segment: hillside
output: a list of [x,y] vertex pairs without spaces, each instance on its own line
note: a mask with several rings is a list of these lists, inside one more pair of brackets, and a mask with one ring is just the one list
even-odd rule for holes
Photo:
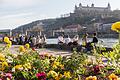
[[27,30],[28,29],[33,28],[33,26],[35,26],[40,23],[43,23],[43,26],[45,30],[57,29],[61,27],[64,27],[68,25],[74,24],[87,25],[86,27],[90,27],[88,25],[92,24],[96,22],[100,23],[98,22],[105,23],[112,23],[116,21],[120,20],[120,19],[119,19],[115,17],[103,18],[99,17],[88,16],[84,17],[68,17],[62,18],[50,19],[40,20],[34,21],[28,24],[22,25],[14,29],[13,28],[13,32],[23,32]]

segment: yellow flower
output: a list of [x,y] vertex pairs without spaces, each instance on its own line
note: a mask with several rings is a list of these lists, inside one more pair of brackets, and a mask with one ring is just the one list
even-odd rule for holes
[[60,63],[55,61],[54,61],[53,65],[59,66]]
[[30,47],[30,46],[27,42],[27,44],[25,44],[25,46],[28,50]]
[[8,37],[4,37],[4,42],[9,43],[9,41],[10,41]]
[[0,53],[0,61],[4,61],[5,60],[5,56],[4,55]]
[[85,79],[87,80],[97,80],[97,77],[95,76],[90,76]]
[[51,76],[51,77],[55,78],[59,75],[54,71],[49,71],[49,74],[48,72],[47,76]]
[[23,69],[22,65],[16,65],[15,68],[17,70],[22,70]]
[[7,67],[8,67],[8,63],[6,62],[2,62],[2,70],[6,69],[4,68]]
[[9,42],[7,43],[12,45],[12,42],[11,41],[7,41]]
[[57,64],[56,66],[54,63],[52,67],[56,69],[57,68]]
[[11,48],[11,44],[7,44],[6,47]]
[[67,78],[71,78],[70,72],[64,72],[64,76]]
[[61,69],[65,68],[63,67],[65,66],[61,64],[59,65]]
[[111,74],[107,77],[111,80],[118,80],[118,76],[117,76],[113,73]]
[[20,46],[19,49],[20,52],[25,52],[25,50],[24,46]]
[[2,67],[5,67],[6,66],[7,68],[8,64],[7,62],[3,62],[2,65]]
[[26,67],[24,68],[31,69],[31,64],[29,63],[27,63],[22,66]]
[[59,62],[54,61],[52,68],[53,66],[53,68],[57,68],[60,64]]
[[111,29],[114,31],[118,31],[116,32],[120,31],[120,21],[118,22],[113,23]]

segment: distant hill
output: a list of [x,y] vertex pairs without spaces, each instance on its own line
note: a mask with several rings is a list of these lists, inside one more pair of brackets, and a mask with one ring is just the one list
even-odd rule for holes
[[42,24],[44,31],[44,33],[50,32],[52,30],[58,29],[62,27],[63,28],[69,25],[75,24],[79,24],[86,27],[91,27],[92,28],[90,25],[94,23],[104,23],[102,24],[107,23],[112,23],[120,20],[119,18],[115,17],[102,18],[98,16],[97,17],[91,16],[78,17],[74,17],[68,16],[70,17],[63,17],[65,18],[61,17],[63,18],[48,19],[34,21],[30,23],[23,25],[20,26],[12,30],[14,33],[25,33],[26,30],[32,28],[38,24],[42,23],[43,25]]
[[57,20],[55,19],[46,19],[44,20],[40,20],[34,21],[30,23],[23,25],[20,26],[12,30],[14,32],[19,32],[17,33],[21,32],[19,33],[23,32],[23,33],[28,29],[32,28],[38,24],[43,23],[44,25],[42,26],[47,27],[47,26],[52,24]]

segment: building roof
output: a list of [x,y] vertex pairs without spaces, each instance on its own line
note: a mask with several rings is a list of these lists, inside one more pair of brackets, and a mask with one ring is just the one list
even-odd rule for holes
[[66,28],[78,28],[82,27],[78,24],[74,25],[70,25],[65,27]]
[[0,30],[0,32],[10,32],[12,30],[8,29],[2,29],[4,30]]

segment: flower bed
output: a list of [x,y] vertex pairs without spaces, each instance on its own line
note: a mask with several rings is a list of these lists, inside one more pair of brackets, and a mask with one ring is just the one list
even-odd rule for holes
[[[68,57],[56,56],[51,55],[48,53],[43,54],[39,53],[34,49],[28,48],[30,47],[28,43],[24,46],[20,46],[18,52],[19,53],[10,53],[9,48],[10,48],[12,44],[7,37],[5,39],[4,37],[4,42],[6,42],[6,46],[0,48],[0,79],[3,80],[119,80],[120,70],[120,64],[119,66],[120,60],[120,54],[119,56],[120,50],[120,45],[118,45],[115,47],[114,47],[112,52],[107,52],[100,54],[99,54],[102,49],[103,48],[93,49],[93,54],[95,58],[93,62],[93,59],[88,58],[88,55],[82,52],[78,53],[75,50],[72,55]],[[105,63],[103,60],[103,58],[105,58],[107,62]]]

